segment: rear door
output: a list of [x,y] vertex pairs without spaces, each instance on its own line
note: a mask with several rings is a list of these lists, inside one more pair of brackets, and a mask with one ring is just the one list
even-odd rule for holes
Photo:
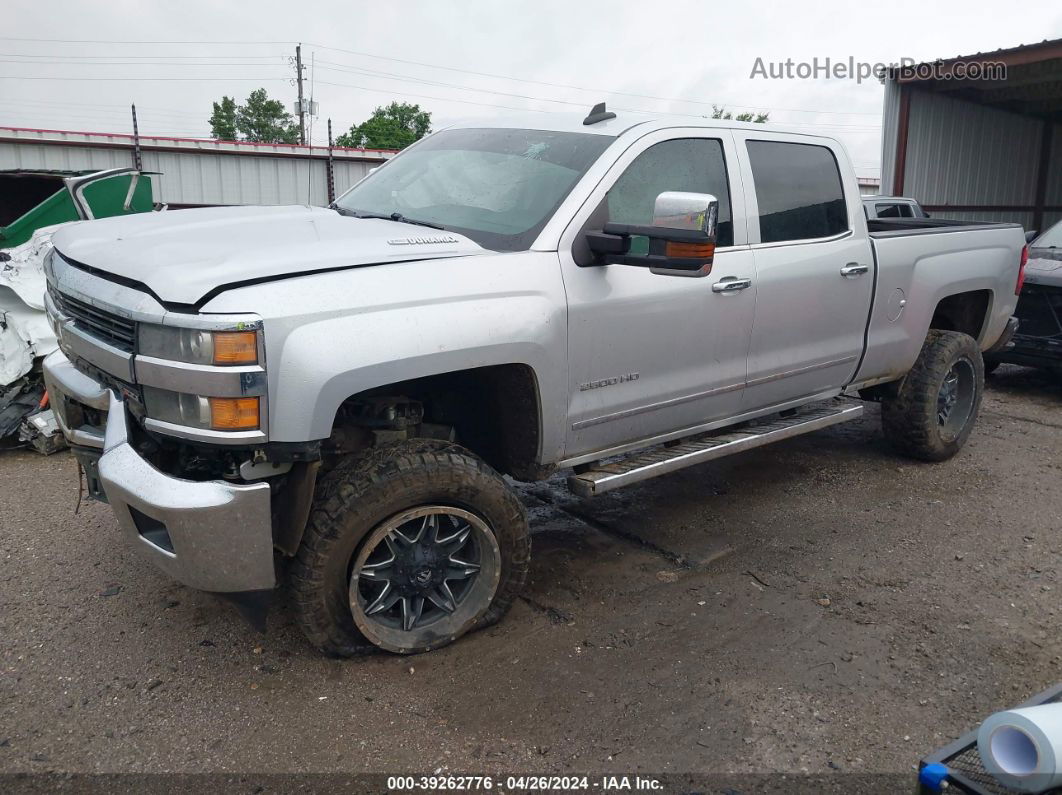
[[846,185],[840,174],[852,172],[843,149],[831,141],[796,135],[758,135],[753,131],[734,132],[742,159],[747,192],[750,240],[755,258],[757,295],[743,410],[756,410],[836,391],[851,381],[861,356],[873,292],[874,268],[860,196],[853,179]]

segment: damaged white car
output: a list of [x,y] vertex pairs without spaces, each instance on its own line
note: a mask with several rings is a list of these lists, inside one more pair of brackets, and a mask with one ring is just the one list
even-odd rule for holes
[[51,248],[51,236],[60,227],[86,220],[150,211],[153,207],[150,176],[134,169],[122,168],[87,173],[69,172],[0,171],[0,242],[0,441],[16,438],[47,454],[66,446],[48,402],[40,367],[42,359],[59,347],[45,313],[44,296],[46,285],[43,263]]

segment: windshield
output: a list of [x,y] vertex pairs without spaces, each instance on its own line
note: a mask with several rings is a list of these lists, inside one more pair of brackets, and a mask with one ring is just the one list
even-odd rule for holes
[[1044,233],[1034,240],[1030,247],[1034,248],[1062,248],[1062,221],[1055,224]]
[[495,128],[448,130],[430,136],[362,180],[334,203],[339,209],[360,215],[398,215],[412,221],[426,222],[465,235],[487,249],[513,251],[528,249],[541,229],[578,180],[614,138],[606,135]]

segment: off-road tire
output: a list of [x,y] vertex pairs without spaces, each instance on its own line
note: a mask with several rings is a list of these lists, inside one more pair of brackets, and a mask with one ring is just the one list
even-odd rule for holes
[[[984,369],[981,353],[974,339],[965,333],[932,329],[928,334],[918,358],[896,395],[882,400],[881,411],[882,425],[885,437],[898,452],[910,457],[927,461],[943,461],[955,455],[966,442],[976,421],[983,393]],[[956,434],[946,434],[938,418],[938,398],[945,378],[959,361],[968,362],[973,374],[972,404],[964,424]]]
[[522,504],[498,473],[470,452],[453,443],[429,440],[413,440],[370,449],[346,458],[318,481],[308,524],[288,576],[296,622],[312,645],[329,655],[349,657],[379,650],[356,629],[350,605],[349,578],[351,567],[363,540],[385,521],[404,510],[423,505],[442,503],[466,510],[483,519],[493,533],[501,552],[501,575],[492,601],[484,614],[449,638],[438,639],[422,647],[402,649],[411,654],[441,647],[469,631],[491,625],[503,617],[525,585],[529,571],[530,549],[527,518]]

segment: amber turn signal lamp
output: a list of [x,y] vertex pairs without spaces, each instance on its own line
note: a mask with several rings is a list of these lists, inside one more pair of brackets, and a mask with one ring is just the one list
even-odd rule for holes
[[213,336],[213,364],[218,365],[230,365],[253,364],[257,363],[257,333],[253,331],[243,331],[239,332],[216,332]]
[[714,256],[715,248],[715,243],[701,243],[679,242],[668,241],[666,244],[665,254],[669,257],[682,258],[694,258],[709,259]]
[[209,400],[211,412],[211,427],[216,430],[256,430],[260,427],[259,404],[259,397],[221,398],[211,397]]

